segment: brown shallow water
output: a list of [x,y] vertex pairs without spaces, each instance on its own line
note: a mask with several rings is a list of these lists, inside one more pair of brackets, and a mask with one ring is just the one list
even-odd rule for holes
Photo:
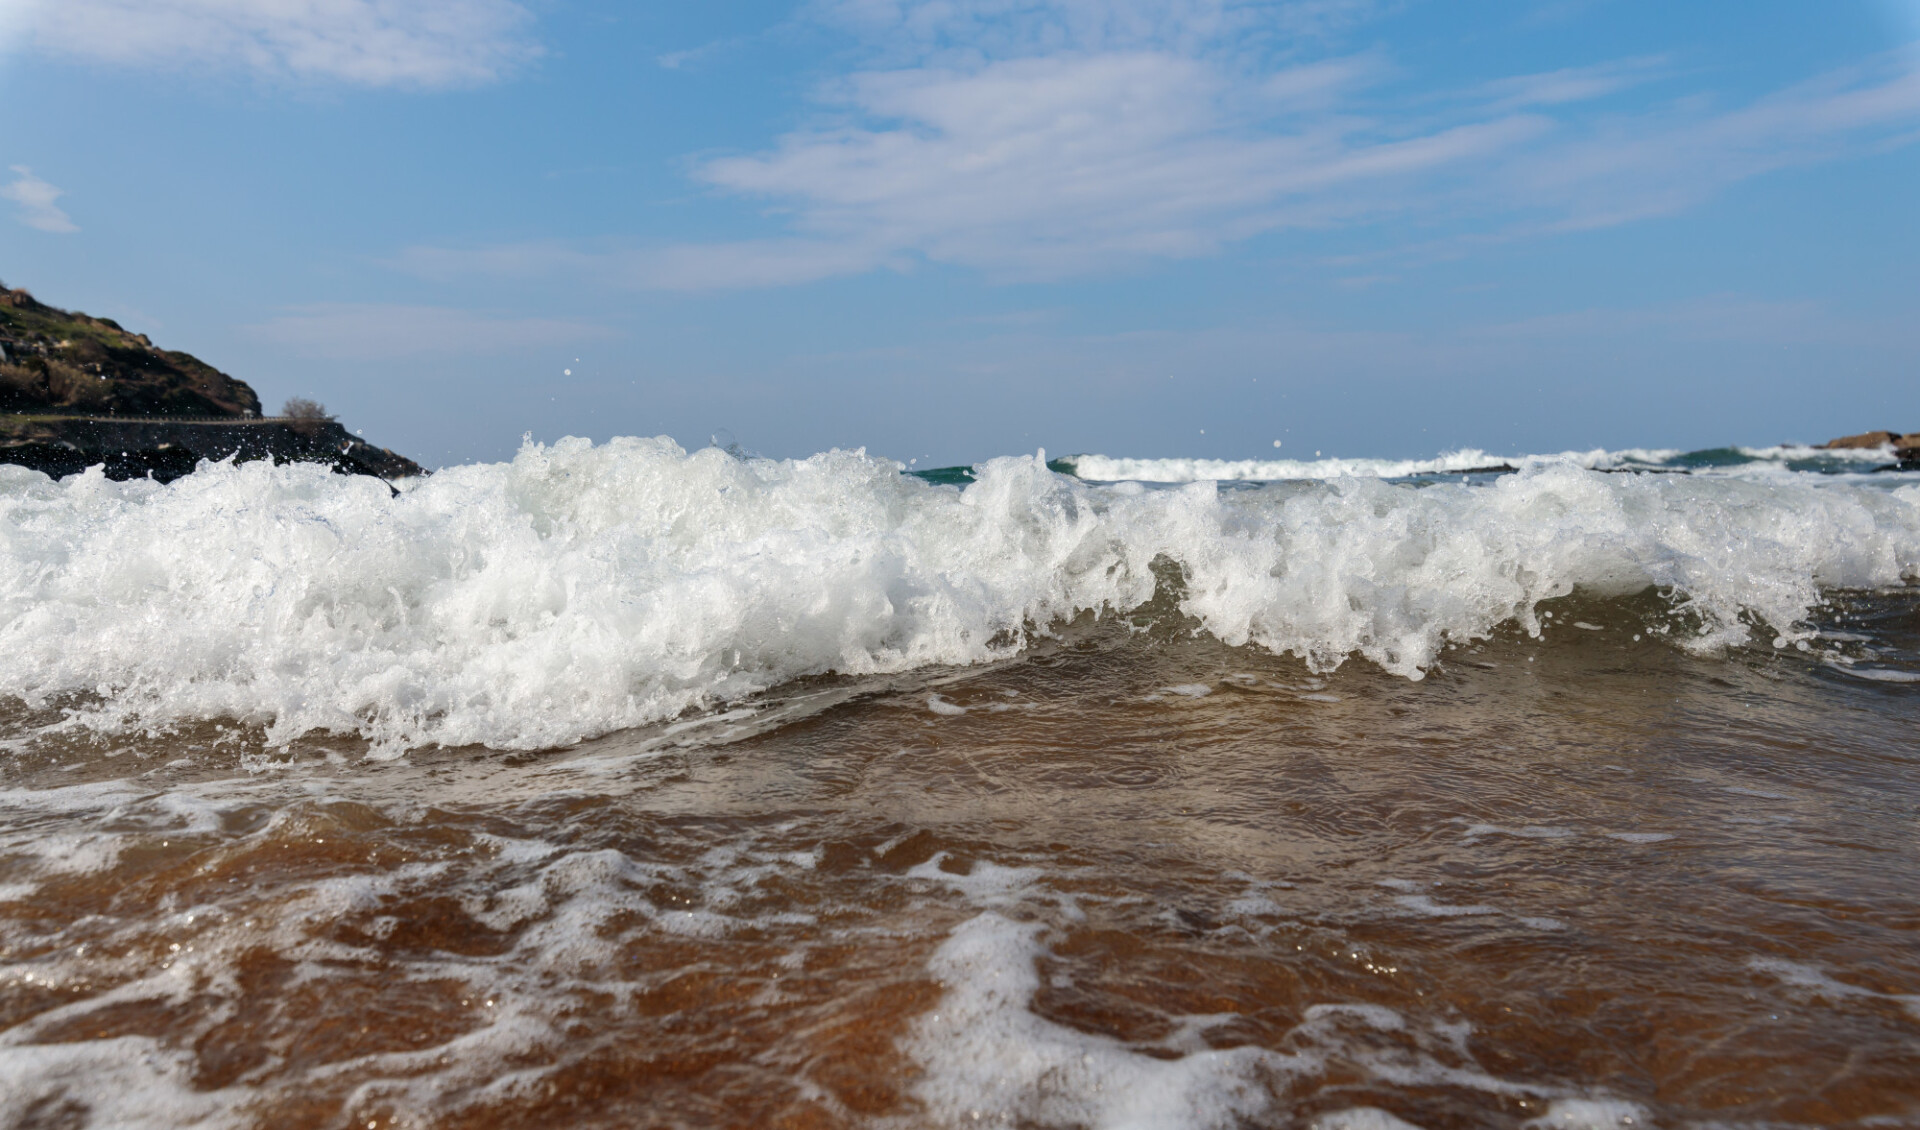
[[[1354,664],[1318,678],[1298,663],[1172,631],[1084,625],[1017,661],[884,683],[819,683],[746,714],[526,756],[458,749],[372,763],[347,739],[269,750],[238,726],[106,741],[34,730],[52,717],[10,713],[0,803],[0,1125],[367,1127],[1121,1125],[1420,1126],[1920,1126],[1920,683],[1860,678],[1802,653],[1694,657],[1648,631],[1644,608],[1560,602],[1556,629],[1457,651],[1420,683]],[[1844,628],[1897,676],[1917,634],[1912,598],[1857,598]]]

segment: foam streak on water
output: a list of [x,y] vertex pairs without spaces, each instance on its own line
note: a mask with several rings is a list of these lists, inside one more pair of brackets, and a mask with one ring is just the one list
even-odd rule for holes
[[1706,648],[1744,641],[1759,623],[1763,641],[1793,642],[1825,589],[1897,585],[1920,574],[1920,488],[1827,482],[1600,475],[1568,463],[1544,463],[1486,485],[1413,486],[1359,478],[1222,491],[1207,481],[1172,489],[1093,485],[1046,469],[1043,458],[995,459],[965,489],[927,484],[863,453],[833,452],[798,461],[744,461],[712,449],[688,454],[664,439],[527,446],[511,464],[449,468],[394,498],[382,483],[301,466],[213,466],[168,486],[83,475],[58,483],[19,468],[0,469],[0,696],[74,705],[73,723],[109,730],[223,716],[266,726],[276,744],[317,729],[359,733],[388,755],[425,743],[541,749],[749,696],[804,676],[877,674],[1003,657],[1075,613],[1126,613],[1178,584],[1181,610],[1220,640],[1303,657],[1324,671],[1355,655],[1415,679],[1450,645],[1482,637],[1506,621],[1537,630],[1536,603],[1577,590],[1607,596],[1661,586],[1689,612],[1684,641]]

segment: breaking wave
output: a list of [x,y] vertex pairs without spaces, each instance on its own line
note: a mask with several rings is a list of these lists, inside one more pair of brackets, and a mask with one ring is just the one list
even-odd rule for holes
[[[1605,598],[1661,587],[1685,607],[1692,647],[1794,640],[1825,590],[1896,585],[1920,578],[1920,487],[1850,476],[1600,475],[1577,460],[1536,460],[1494,481],[1415,484],[1346,475],[1226,490],[1204,480],[1169,488],[1093,483],[1048,469],[1043,456],[993,459],[965,486],[930,484],[864,452],[833,451],[797,461],[743,460],[713,448],[689,453],[664,438],[526,445],[511,463],[452,467],[393,495],[384,484],[301,465],[214,464],[171,484],[108,481],[96,470],[58,482],[22,468],[0,468],[0,693],[38,707],[69,703],[71,723],[106,731],[225,717],[263,726],[276,744],[315,730],[360,733],[383,755],[430,743],[541,749],[751,696],[805,675],[874,674],[1005,657],[1067,617],[1133,611],[1160,594],[1220,641],[1298,655],[1322,671],[1356,656],[1417,679],[1445,648],[1513,623],[1537,632],[1536,604],[1577,591]],[[1087,478],[1151,478],[1091,464],[1076,467]]]

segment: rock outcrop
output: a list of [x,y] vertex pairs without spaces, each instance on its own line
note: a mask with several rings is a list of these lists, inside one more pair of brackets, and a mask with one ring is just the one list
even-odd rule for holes
[[1900,438],[1898,433],[1883,430],[1832,439],[1821,445],[1821,449],[1869,449],[1887,446]]
[[1896,462],[1876,470],[1920,471],[1920,432],[1898,433],[1887,429],[1832,439],[1818,446],[1822,449],[1835,450],[1846,449],[1869,450],[1888,450]]
[[163,482],[191,473],[200,461],[271,459],[325,463],[337,472],[391,479],[424,474],[423,469],[409,459],[355,437],[337,422],[268,419],[236,421],[20,417],[0,416],[0,462],[26,465],[59,479],[100,463],[109,478],[120,479],[151,476]]
[[259,398],[249,386],[186,353],[158,349],[143,335],[128,332],[113,321],[45,306],[24,290],[0,287],[0,412],[149,416],[200,416],[256,418],[262,414]]
[[128,332],[112,320],[45,306],[25,291],[0,285],[0,462],[26,465],[58,478],[101,464],[110,478],[153,477],[165,482],[192,472],[201,460],[264,459],[325,463],[337,472],[395,478],[425,473],[413,461],[363,441],[330,418],[312,414],[290,419],[263,419],[258,395],[246,384],[185,353],[158,349],[144,335]]

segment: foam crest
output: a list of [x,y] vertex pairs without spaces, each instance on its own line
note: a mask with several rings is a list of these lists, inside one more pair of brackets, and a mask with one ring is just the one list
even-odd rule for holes
[[1153,598],[1170,561],[1185,578],[1180,610],[1223,641],[1297,655],[1324,671],[1356,655],[1415,678],[1450,644],[1481,637],[1507,621],[1538,633],[1535,604],[1579,590],[1606,597],[1664,585],[1685,607],[1698,647],[1739,643],[1764,622],[1763,642],[1804,638],[1795,626],[1830,588],[1890,586],[1920,576],[1920,490],[1800,477],[1785,481],[1596,475],[1569,463],[1542,464],[1485,486],[1413,486],[1359,478],[1228,491],[1203,482],[1163,491],[1103,487],[1048,471],[1041,456],[992,460],[965,489],[926,483],[864,453],[835,451],[796,461],[741,460],[714,449],[689,454],[665,439],[527,445],[511,463],[450,468],[394,497],[381,483],[304,466],[214,465],[167,486],[81,475],[56,483],[32,472],[0,467],[0,691],[40,707],[86,695],[67,724],[114,730],[225,716],[264,726],[275,744],[318,729],[362,734],[385,756],[425,743],[542,749],[748,697],[802,676],[879,674],[1004,657],[1064,617],[1134,610]]
[[1071,456],[1060,461],[1083,479],[1108,482],[1129,481],[1176,483],[1203,481],[1277,481],[1351,477],[1392,478],[1441,473],[1458,473],[1475,469],[1515,464],[1507,458],[1476,449],[1466,449],[1426,459],[1326,458],[1311,459],[1231,460],[1196,458],[1131,458],[1091,454]]

